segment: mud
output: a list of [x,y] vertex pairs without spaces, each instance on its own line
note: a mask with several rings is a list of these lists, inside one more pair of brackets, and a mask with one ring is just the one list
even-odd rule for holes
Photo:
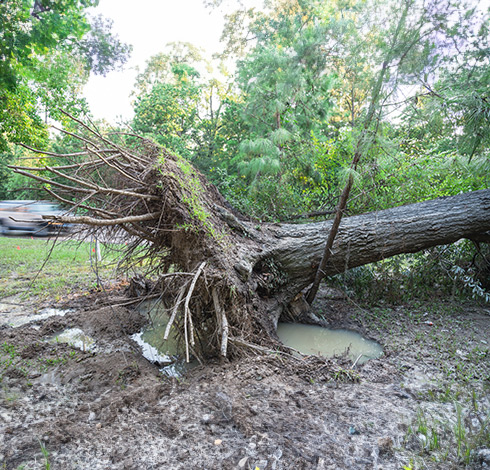
[[[484,468],[485,444],[479,442],[466,462],[450,453],[441,462],[433,461],[439,454],[426,449],[420,432],[412,432],[421,409],[433,416],[453,416],[453,400],[443,400],[440,395],[453,393],[469,416],[474,431],[489,409],[489,311],[482,307],[449,303],[436,311],[427,311],[426,306],[368,311],[357,309],[342,299],[326,299],[331,326],[355,329],[380,342],[384,346],[385,355],[351,369],[351,361],[341,358],[326,361],[322,367],[332,372],[326,375],[310,369],[297,367],[277,357],[257,356],[229,363],[212,363],[192,369],[181,379],[166,377],[143,357],[130,336],[140,331],[146,322],[145,315],[124,307],[99,303],[97,299],[87,299],[62,316],[49,317],[15,328],[4,323],[0,328],[0,467],[7,469],[46,469],[48,461],[51,469],[268,469],[333,469],[470,468]],[[61,331],[77,328],[95,339],[95,351],[82,351],[73,345],[47,341]],[[478,400],[478,412],[470,414],[472,400]],[[449,434],[444,445],[455,447]]]

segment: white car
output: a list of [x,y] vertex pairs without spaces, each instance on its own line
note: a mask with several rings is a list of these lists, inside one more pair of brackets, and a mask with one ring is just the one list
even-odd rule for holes
[[7,234],[15,232],[25,232],[37,236],[45,236],[53,233],[57,233],[60,229],[64,231],[67,227],[59,223],[46,220],[41,217],[44,215],[62,215],[63,212],[59,206],[49,201],[21,200],[12,200],[8,201],[0,201],[0,234]]

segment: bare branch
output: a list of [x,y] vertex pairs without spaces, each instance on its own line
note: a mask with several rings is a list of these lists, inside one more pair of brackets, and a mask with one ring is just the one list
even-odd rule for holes
[[[96,167],[103,166],[105,163],[98,161],[88,161],[86,162],[69,165],[49,167],[57,170],[78,169],[83,169],[87,167],[90,168],[91,166]],[[22,170],[31,171],[49,171],[46,165],[42,167],[29,167],[17,166],[15,167]],[[114,156],[109,158],[115,158]]]
[[14,170],[14,172],[24,175],[45,183],[57,186],[66,190],[87,193],[91,193],[95,190],[97,193],[104,194],[114,194],[142,199],[157,200],[161,200],[157,196],[138,193],[130,191],[120,190],[112,188],[104,188],[89,182],[83,181],[77,178],[71,177],[50,167],[46,167],[48,171],[50,171],[57,175],[91,189],[79,188],[61,184],[50,179],[40,177],[40,176],[18,169],[19,167],[9,165],[8,167]]
[[[45,155],[62,158],[68,158],[88,155],[89,150],[78,152],[66,154],[62,154],[46,151],[39,150],[22,143],[17,144],[35,153]],[[116,153],[120,152],[116,149],[100,149],[99,151],[106,153],[110,152],[111,153]],[[41,157],[35,157],[38,158],[43,158]]]
[[186,362],[189,363],[189,348],[187,326],[187,321],[189,322],[190,336],[190,343],[193,348],[195,344],[194,337],[194,330],[193,326],[191,313],[189,307],[189,303],[197,281],[202,271],[206,265],[205,261],[201,263],[201,264],[197,270],[195,275],[192,281],[188,292],[185,300],[184,309],[184,328],[185,332],[186,352]]
[[71,192],[92,193],[92,191],[88,189],[82,188],[78,188],[62,184],[54,181],[50,179],[44,178],[26,171],[21,170],[14,166],[8,165],[8,168],[11,168],[16,173],[29,177],[38,181],[64,189]]
[[[80,208],[90,210],[90,211],[111,217],[117,217],[117,213],[98,208],[81,204],[80,202],[76,202],[63,198],[48,188],[44,187],[44,190],[56,199],[65,204],[73,206],[70,211],[76,208]],[[96,193],[92,193],[92,195],[90,195],[86,198],[83,199],[86,200],[91,199],[89,198]]]
[[154,212],[154,213],[111,219],[96,219],[92,217],[84,216],[74,216],[76,217],[66,216],[43,215],[43,219],[65,223],[84,224],[96,226],[113,226],[122,224],[153,220],[160,216],[160,212]]
[[138,180],[130,175],[120,168],[110,162],[109,159],[104,158],[101,153],[98,152],[94,150],[90,151],[99,157],[107,166],[108,166],[112,168],[118,172],[123,176],[137,183],[141,184],[141,181]]
[[[61,109],[61,112],[80,125],[98,138],[105,143],[109,145],[119,151],[123,157],[126,157],[130,162],[131,158],[144,165],[150,164],[150,160],[131,154],[124,149],[119,146],[111,141],[105,138],[99,133],[94,130],[88,126],[80,120],[71,115],[67,112]],[[97,146],[92,143],[95,148]],[[80,138],[84,141],[85,139]]]

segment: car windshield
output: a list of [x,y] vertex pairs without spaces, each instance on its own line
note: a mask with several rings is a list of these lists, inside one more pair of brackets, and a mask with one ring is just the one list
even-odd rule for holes
[[55,205],[46,203],[37,203],[30,206],[28,206],[29,211],[34,212],[42,213],[46,213],[59,212],[59,208]]

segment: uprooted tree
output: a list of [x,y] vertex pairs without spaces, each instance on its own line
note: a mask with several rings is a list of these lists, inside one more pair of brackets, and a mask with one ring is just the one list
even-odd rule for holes
[[[303,293],[313,283],[332,221],[303,224],[268,224],[248,219],[235,211],[212,185],[187,161],[144,139],[132,135],[133,144],[129,149],[113,142],[91,127],[79,122],[88,137],[78,136],[86,149],[78,153],[61,155],[34,150],[41,158],[62,157],[74,162],[63,166],[13,167],[16,172],[36,179],[52,197],[70,206],[74,214],[55,218],[58,222],[85,224],[121,240],[121,234],[127,239],[127,257],[136,256],[144,257],[148,271],[158,275],[156,286],[171,318],[165,336],[173,328],[181,335],[188,350],[201,357],[216,355],[228,356],[238,349],[274,340],[277,323],[282,315],[296,313],[304,307]],[[414,252],[437,245],[452,243],[462,238],[490,241],[490,190],[483,190],[346,218],[342,222],[323,275],[333,275],[354,267],[384,259],[397,254]]]

